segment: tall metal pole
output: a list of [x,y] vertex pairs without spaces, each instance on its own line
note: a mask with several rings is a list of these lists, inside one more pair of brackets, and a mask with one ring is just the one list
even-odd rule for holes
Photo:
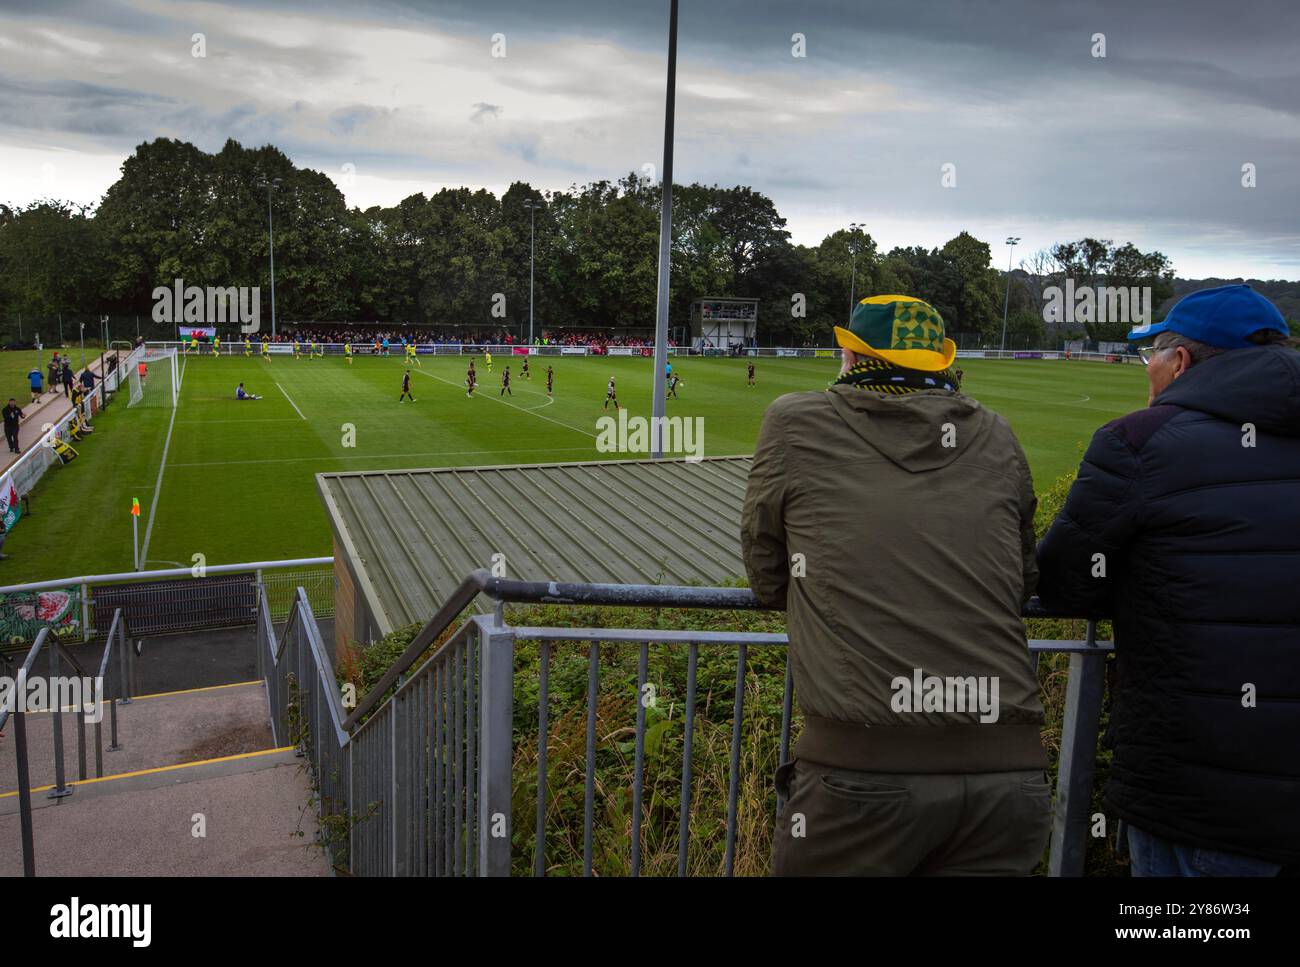
[[1001,347],[1001,351],[1005,352],[1006,346],[1007,319],[1008,315],[1009,299],[1009,295],[1011,280],[1011,271],[1013,255],[1015,246],[1021,239],[1018,237],[1008,237],[1005,242],[1009,247],[1009,255],[1007,279],[1006,294],[1004,300],[1004,315],[1002,331]]
[[668,51],[663,169],[657,303],[653,381],[653,398],[651,444],[652,458],[660,459],[663,455],[664,418],[666,414],[666,381],[664,375],[667,363],[667,336],[670,287],[673,171],[672,173],[678,9],[678,0],[671,0]]
[[856,259],[858,252],[858,245],[857,232],[862,226],[857,223],[853,223],[849,226],[851,231],[850,248],[852,255],[851,286],[851,290],[849,318],[851,324],[852,315],[856,305]]
[[531,348],[534,342],[534,277],[535,255],[535,206],[530,205],[530,288],[529,339],[528,343]]
[[271,193],[273,189],[273,184],[269,179],[267,183],[269,238],[270,244],[270,270],[271,292],[271,307],[272,311],[271,330],[272,340],[276,335],[276,309],[274,263],[274,246],[273,219],[271,199]]

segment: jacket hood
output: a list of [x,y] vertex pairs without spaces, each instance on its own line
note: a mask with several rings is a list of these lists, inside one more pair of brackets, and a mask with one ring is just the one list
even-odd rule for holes
[[1169,386],[1153,401],[1153,405],[1170,404],[1198,411],[1235,423],[1251,423],[1261,431],[1288,436],[1300,436],[1300,352],[1285,346],[1263,346],[1225,352],[1193,367]]
[[973,399],[959,394],[930,390],[899,396],[886,396],[850,385],[836,384],[828,389],[833,410],[863,440],[895,464],[910,472],[923,472],[947,466],[983,435],[996,416]]

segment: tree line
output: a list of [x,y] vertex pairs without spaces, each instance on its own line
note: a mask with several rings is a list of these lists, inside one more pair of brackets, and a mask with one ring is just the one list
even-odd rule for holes
[[[211,155],[184,141],[158,139],[138,146],[97,206],[78,206],[48,198],[20,208],[0,204],[0,318],[150,314],[157,286],[261,286],[264,307],[270,292],[268,206],[274,220],[277,317],[286,321],[365,321],[526,329],[529,313],[530,219],[535,239],[535,316],[538,327],[649,328],[654,324],[661,189],[633,174],[547,193],[517,181],[499,197],[484,189],[452,188],[408,197],[392,207],[349,208],[336,184],[321,172],[296,166],[273,145],[247,149],[233,140]],[[963,231],[940,247],[897,247],[884,253],[866,230],[845,228],[811,246],[794,244],[773,201],[749,186],[674,185],[671,326],[687,326],[691,300],[706,296],[758,298],[761,342],[824,345],[829,327],[845,321],[851,294],[907,293],[938,307],[951,331],[994,342],[1001,334],[1007,275],[993,266],[991,245]],[[1174,293],[1174,269],[1164,254],[1091,238],[1062,243],[1033,255],[1012,273],[1007,328],[1015,344],[1064,336],[1064,325],[1043,320],[1043,289],[1070,277],[1079,285],[1152,286],[1155,306]],[[1091,339],[1119,339],[1127,325],[1083,323]]]

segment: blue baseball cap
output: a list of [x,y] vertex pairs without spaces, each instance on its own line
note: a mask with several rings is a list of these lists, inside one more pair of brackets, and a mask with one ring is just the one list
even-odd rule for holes
[[1260,330],[1274,330],[1289,336],[1289,328],[1284,318],[1272,302],[1255,292],[1248,284],[1233,284],[1196,291],[1186,296],[1174,305],[1162,321],[1134,327],[1128,334],[1129,340],[1148,340],[1163,332],[1173,332],[1209,345],[1226,349],[1250,348],[1253,344],[1246,337]]

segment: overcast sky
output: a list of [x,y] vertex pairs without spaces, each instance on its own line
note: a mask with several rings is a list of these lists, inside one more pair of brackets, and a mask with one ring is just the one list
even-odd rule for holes
[[[797,242],[812,244],[852,221],[862,222],[882,245],[937,245],[964,229],[993,244],[995,265],[1006,265],[1005,236],[1023,237],[1015,256],[1086,234],[1163,250],[1183,277],[1232,276],[1300,279],[1300,4],[1295,0],[1201,0],[1050,3],[1043,0],[803,0],[681,0],[674,181],[751,185],[773,197]],[[295,161],[334,177],[351,205],[391,204],[410,194],[463,184],[500,193],[515,179],[554,190],[661,165],[668,0],[437,0],[433,2],[197,3],[156,0],[0,0],[0,201],[23,205],[41,196],[96,203],[136,144],[163,135],[217,151],[229,136],[249,147],[272,142]],[[206,57],[193,57],[194,33],[205,35]],[[942,187],[943,165],[955,165],[955,187]],[[1243,165],[1253,165],[1257,187],[1243,188]],[[805,36],[806,57],[792,56],[795,33]],[[1094,34],[1104,34],[1105,57],[1094,56]],[[495,34],[504,35],[504,56],[493,56]]]

